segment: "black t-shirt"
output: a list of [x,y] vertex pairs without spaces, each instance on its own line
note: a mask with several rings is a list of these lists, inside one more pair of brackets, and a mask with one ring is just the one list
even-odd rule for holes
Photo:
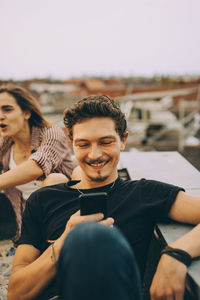
[[[91,193],[104,191],[108,193],[108,215],[114,218],[115,224],[122,232],[129,242],[134,252],[136,260],[143,278],[148,249],[156,221],[166,221],[168,213],[178,193],[182,188],[168,184],[156,181],[143,179],[136,181],[127,181],[125,182],[118,178],[113,188],[111,188],[112,184],[97,188],[81,190],[84,193]],[[42,252],[49,246],[46,240],[55,240],[63,233],[65,226],[71,215],[79,209],[79,202],[78,197],[80,194],[78,190],[71,188],[66,183],[43,188],[33,193],[27,201],[25,210],[23,216],[21,237],[18,244],[31,244]],[[56,291],[56,284],[54,280],[45,290],[45,295],[49,294],[46,298],[43,293],[38,299],[48,299],[48,297],[55,295]]]

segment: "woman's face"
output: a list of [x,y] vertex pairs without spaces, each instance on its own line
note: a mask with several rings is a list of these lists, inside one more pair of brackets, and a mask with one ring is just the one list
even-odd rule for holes
[[28,112],[23,111],[17,103],[16,99],[11,95],[9,93],[3,92],[5,93],[0,93],[0,135],[3,137],[14,137],[16,136],[25,129],[28,123],[28,119],[30,118],[30,113]]

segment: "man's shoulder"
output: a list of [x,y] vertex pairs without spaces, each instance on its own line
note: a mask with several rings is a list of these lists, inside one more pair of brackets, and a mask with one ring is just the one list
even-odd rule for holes
[[124,180],[120,179],[116,184],[113,190],[116,193],[120,194],[129,195],[133,193],[137,190],[139,190],[142,185],[143,185],[143,181],[146,181],[146,179],[134,180]]
[[126,190],[133,191],[136,189],[142,189],[145,191],[149,191],[157,189],[157,190],[162,189],[167,189],[172,188],[170,189],[176,188],[178,188],[173,185],[168,183],[162,182],[158,180],[147,179],[145,178],[140,178],[142,179],[134,180],[129,180],[125,181],[121,180],[117,186],[117,190],[119,191],[124,189]]
[[140,178],[142,179],[132,180],[120,180],[118,187],[128,187],[126,188],[137,186],[148,184],[152,185],[157,184],[159,184],[159,181],[152,180],[144,178]]
[[66,183],[60,183],[58,184],[57,184],[46,186],[43,187],[36,191],[40,192],[38,193],[52,192],[67,191],[67,187]]
[[133,180],[129,180],[124,182],[127,183],[129,185],[147,185],[152,186],[159,185],[157,186],[162,185],[169,185],[173,186],[172,184],[165,182],[164,182],[157,180],[145,178],[140,178],[142,179]]
[[35,199],[39,199],[40,201],[44,201],[51,198],[55,197],[55,195],[59,196],[61,192],[62,193],[67,193],[66,184],[64,183],[60,183],[58,184],[52,185],[43,187],[33,192],[28,199],[27,202],[32,202],[37,200]]

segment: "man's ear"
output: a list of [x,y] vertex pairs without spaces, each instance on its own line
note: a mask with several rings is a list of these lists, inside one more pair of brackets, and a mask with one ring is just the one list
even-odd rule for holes
[[126,131],[123,139],[121,142],[120,151],[123,151],[125,148],[126,142],[128,138],[128,134],[129,136],[128,131]]

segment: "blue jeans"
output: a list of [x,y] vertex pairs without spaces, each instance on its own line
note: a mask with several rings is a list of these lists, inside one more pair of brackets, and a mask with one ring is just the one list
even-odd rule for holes
[[105,226],[94,222],[80,224],[74,228],[67,237],[62,248],[58,263],[58,274],[60,293],[59,299],[64,300],[80,300],[84,299],[91,300],[138,300],[142,299],[141,292],[141,284],[138,270],[133,253],[127,241],[118,229]]

